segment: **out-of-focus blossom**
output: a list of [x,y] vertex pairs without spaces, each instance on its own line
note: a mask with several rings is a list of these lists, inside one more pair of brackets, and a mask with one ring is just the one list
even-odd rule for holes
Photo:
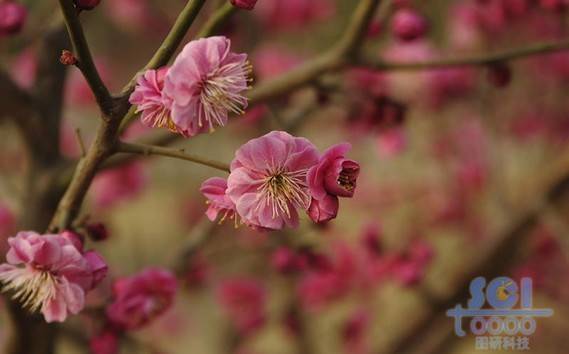
[[477,4],[465,2],[459,2],[450,6],[450,15],[448,16],[449,24],[448,34],[451,47],[460,50],[469,51],[478,48],[482,41],[482,34],[479,27]]
[[345,322],[342,327],[341,339],[344,349],[347,354],[365,354],[369,352],[368,344],[366,341],[366,331],[368,330],[370,323],[370,314],[364,310],[358,310],[353,313],[350,316]]
[[349,85],[355,89],[364,93],[373,95],[375,97],[379,97],[387,93],[387,84],[385,78],[385,73],[367,68],[356,67],[349,70],[346,78]]
[[89,339],[89,347],[92,354],[117,354],[119,349],[119,340],[118,336],[114,331],[110,330],[104,330],[104,331]]
[[542,8],[552,11],[560,12],[564,10],[568,7],[569,7],[569,1],[565,0],[539,0],[539,3]]
[[336,217],[338,209],[338,197],[344,197],[349,198],[353,197],[360,168],[359,164],[352,160],[346,159],[345,155],[352,145],[346,143],[342,143],[334,146],[328,149],[323,155],[317,165],[310,168],[307,176],[310,193],[312,199],[308,211],[310,218],[316,222],[326,222]]
[[[65,99],[67,104],[84,107],[85,106],[95,106],[96,102],[95,97],[85,78],[79,70],[71,70],[66,84],[65,93]],[[110,68],[106,60],[99,58],[95,58],[95,63],[99,73],[103,80],[107,85],[112,87],[113,77],[111,74]]]
[[370,258],[376,258],[380,256],[383,252],[382,245],[381,246],[382,232],[381,227],[375,224],[370,224],[365,227],[362,233],[361,238],[361,244],[363,248],[366,252]]
[[217,290],[217,299],[238,331],[243,334],[249,334],[261,328],[265,323],[266,318],[265,309],[267,292],[257,280],[245,279],[229,279],[222,282]]
[[11,65],[10,69],[10,73],[12,78],[19,86],[23,88],[28,89],[32,86],[36,76],[37,64],[37,58],[35,53],[33,49],[29,48],[24,50],[18,55],[16,56]]
[[461,98],[471,93],[475,86],[476,72],[474,69],[465,67],[466,68],[447,68],[434,70],[429,72],[428,92],[430,93],[429,102],[433,107],[438,108],[447,102],[454,98]]
[[257,2],[257,0],[230,0],[230,1],[232,5],[242,9],[249,10],[253,10]]
[[0,238],[6,237],[14,231],[16,224],[16,219],[14,215],[10,209],[4,204],[0,202]]
[[404,8],[396,11],[396,12],[393,16],[391,28],[395,37],[403,41],[411,41],[424,36],[428,28],[427,20],[415,10],[408,8]]
[[[200,190],[201,192],[207,199],[206,203],[209,205],[206,214],[211,221],[215,221],[220,213],[221,215],[220,223],[227,218],[233,219],[236,218],[235,212],[236,208],[235,204],[227,194],[227,180],[219,177],[212,177],[202,183]],[[237,224],[237,219],[234,220]]]
[[254,70],[256,78],[260,81],[272,78],[291,70],[302,62],[302,59],[293,53],[281,47],[271,45],[269,46],[263,46],[259,49],[256,50],[251,59],[254,65]]
[[377,143],[378,151],[381,157],[386,158],[390,158],[398,155],[404,151],[407,146],[407,140],[405,132],[401,127],[397,127],[380,132],[377,138]]
[[146,184],[146,179],[142,165],[136,162],[100,173],[95,179],[92,188],[92,192],[96,206],[100,208],[105,208],[113,205],[121,201],[127,200],[138,196]]
[[15,1],[8,0],[0,3],[0,36],[6,36],[13,35],[19,33],[22,29],[26,21],[28,13],[27,8],[23,5]]
[[351,127],[355,127],[358,132],[368,133],[373,132],[380,132],[399,127],[404,123],[407,109],[406,105],[385,95],[380,95],[376,97],[366,98],[362,101],[358,100],[354,101],[354,109],[349,116],[348,123]]
[[165,312],[173,303],[177,288],[177,282],[175,276],[170,272],[164,269],[156,268],[148,268],[132,276],[117,279],[113,285],[113,302],[106,309],[106,314],[109,321],[114,325],[124,330],[133,330],[141,328]]
[[136,87],[129,99],[130,103],[137,106],[136,112],[142,112],[141,120],[144,125],[151,127],[167,128],[174,132],[178,132],[178,129],[171,119],[171,110],[172,100],[163,93],[164,83],[165,77],[168,71],[167,67],[156,70],[148,70],[138,78]]
[[155,29],[157,20],[153,15],[153,12],[149,3],[148,0],[113,0],[104,2],[104,8],[109,18],[113,20],[118,28],[133,31],[147,31],[150,29]]
[[74,0],[74,2],[77,8],[83,10],[91,10],[98,6],[100,4],[101,0]]
[[329,0],[313,0],[309,1],[303,0],[290,0],[286,1],[272,0],[265,0],[258,3],[255,13],[263,23],[267,27],[274,30],[292,30],[297,29],[315,22],[322,21],[327,19],[334,15],[335,11],[335,6],[333,1]]
[[32,311],[41,310],[46,322],[62,322],[71,314],[76,314],[82,310],[84,306],[86,292],[94,288],[106,275],[107,267],[102,258],[94,251],[85,252],[78,236],[69,232],[41,235],[31,231],[23,231],[8,240],[10,248],[6,256],[7,263],[0,265],[0,279],[4,284],[3,291],[14,291],[13,297],[21,302],[23,306]]
[[318,153],[313,144],[306,139],[292,136],[286,132],[278,131],[273,131],[259,138],[254,139],[245,144],[236,151],[235,157],[231,164],[231,172],[227,182],[228,186],[227,193],[235,205],[238,213],[246,224],[262,228],[278,230],[287,226],[294,227],[298,226],[298,216],[297,209],[308,209],[310,202],[310,197],[306,178],[309,168],[315,165],[318,161]]
[[306,263],[303,258],[290,248],[284,246],[276,249],[273,253],[271,257],[271,261],[272,265],[277,271],[281,273],[288,274],[297,272],[301,270],[305,267]]
[[208,131],[213,131],[215,126],[225,126],[229,113],[243,114],[247,104],[247,100],[243,93],[248,89],[248,84],[251,67],[245,54],[237,54],[230,51],[230,39],[219,36],[190,41],[177,57],[166,75],[164,87],[162,94],[171,99],[171,125],[181,134],[188,137]]

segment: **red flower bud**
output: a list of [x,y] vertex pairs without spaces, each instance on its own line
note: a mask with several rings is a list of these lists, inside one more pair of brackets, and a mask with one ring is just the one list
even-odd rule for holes
[[257,0],[230,0],[230,1],[232,5],[241,9],[248,10],[253,10],[256,4]]
[[397,38],[403,41],[411,41],[421,37],[427,32],[428,26],[426,19],[420,14],[414,10],[405,8],[397,11],[393,17],[392,26],[392,32]]
[[64,65],[73,65],[77,64],[77,59],[73,54],[73,53],[67,50],[63,50],[61,55],[60,58],[60,62]]
[[100,4],[101,0],[74,0],[74,2],[77,8],[81,10],[91,10],[93,9]]
[[16,34],[20,32],[26,21],[27,15],[27,11],[26,7],[21,4],[11,1],[7,1],[0,3],[0,36],[4,36]]

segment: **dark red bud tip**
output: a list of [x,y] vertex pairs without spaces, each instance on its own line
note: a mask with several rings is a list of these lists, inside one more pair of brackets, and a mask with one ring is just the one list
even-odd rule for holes
[[501,88],[506,87],[510,82],[512,77],[512,73],[510,67],[505,63],[496,63],[489,66],[487,76],[489,82],[496,87]]
[[67,50],[63,50],[61,55],[60,58],[60,62],[64,65],[76,65],[77,63],[77,58],[75,57],[73,53]]
[[232,5],[241,9],[248,10],[253,10],[257,2],[257,0],[230,0],[230,1]]
[[103,241],[107,239],[108,239],[109,235],[108,231],[106,227],[103,223],[94,223],[86,225],[86,230],[89,237],[94,241]]
[[91,10],[98,6],[100,4],[101,0],[74,0],[75,5],[77,9],[82,10]]

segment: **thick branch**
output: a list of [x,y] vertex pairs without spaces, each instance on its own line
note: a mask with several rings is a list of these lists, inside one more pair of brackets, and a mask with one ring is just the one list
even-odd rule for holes
[[77,66],[83,74],[96,98],[98,104],[105,116],[109,115],[112,109],[112,98],[107,88],[103,82],[99,74],[95,65],[78,16],[78,12],[73,3],[73,0],[58,0],[64,16],[66,25],[73,47],[75,55],[78,60]]
[[192,154],[186,153],[184,149],[180,149],[168,148],[157,146],[139,144],[120,142],[117,148],[117,152],[137,154],[149,156],[150,155],[156,155],[170,157],[180,159],[215,168],[226,172],[230,172],[229,165],[216,161],[203,158]]
[[495,53],[462,58],[453,58],[419,62],[398,63],[380,60],[360,60],[361,65],[383,71],[410,70],[422,70],[447,67],[466,66],[476,66],[492,64],[498,62],[509,61],[539,55],[561,51],[569,49],[569,41],[563,41],[554,43],[541,43],[519,48],[501,51]]

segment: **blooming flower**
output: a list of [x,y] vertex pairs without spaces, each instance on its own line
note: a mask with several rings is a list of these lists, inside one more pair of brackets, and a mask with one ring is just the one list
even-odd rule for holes
[[137,105],[137,113],[142,111],[141,120],[144,125],[151,127],[165,127],[174,132],[178,131],[177,126],[172,122],[170,109],[171,101],[163,94],[164,82],[165,77],[169,69],[165,67],[157,70],[148,70],[138,78],[136,87],[129,99],[130,103]]
[[0,3],[0,36],[4,36],[16,34],[20,32],[26,21],[27,15],[27,10],[25,6],[16,2],[12,1],[5,1]]
[[336,217],[338,206],[338,197],[346,197],[351,198],[355,191],[356,183],[360,167],[358,163],[352,160],[345,159],[344,155],[351,147],[349,143],[344,143],[333,146],[327,150],[321,158],[318,164],[312,167],[308,173],[308,183],[312,199],[308,212],[311,219],[316,222],[323,222],[328,221]]
[[208,198],[207,202],[209,206],[206,212],[207,217],[212,221],[214,221],[220,213],[222,215],[220,223],[228,217],[233,219],[235,216],[235,205],[231,199],[226,194],[227,186],[227,182],[224,178],[214,177],[203,182],[200,191]]
[[247,104],[247,99],[242,93],[248,89],[248,77],[251,71],[251,67],[247,60],[247,54],[237,54],[230,51],[230,41],[227,37],[218,36],[192,41],[187,44],[171,66],[165,78],[163,94],[172,100],[171,113],[171,124],[176,125],[176,130],[185,136],[192,136],[209,130],[213,130],[215,125],[225,125],[229,113],[243,114]]
[[114,301],[107,307],[106,312],[108,318],[111,323],[125,330],[131,330],[138,329],[145,325],[158,316],[162,314],[172,305],[177,288],[177,282],[175,276],[169,271],[157,268],[149,268],[137,274],[116,280],[113,286]]
[[228,186],[227,194],[235,205],[238,213],[247,224],[258,227],[277,230],[282,228],[286,225],[294,227],[298,225],[297,208],[306,210],[311,202],[306,178],[308,170],[318,162],[318,154],[314,146],[307,139],[294,137],[283,131],[274,131],[259,138],[253,139],[237,150],[236,155],[231,164],[231,173],[227,182]]
[[230,279],[223,282],[218,289],[217,296],[218,300],[223,307],[238,330],[242,333],[249,333],[262,327],[265,322],[265,313],[266,291],[256,280],[250,279]]
[[76,314],[84,308],[85,293],[95,287],[106,275],[107,267],[102,258],[94,251],[84,252],[82,244],[77,235],[69,232],[41,235],[31,231],[23,231],[8,240],[10,248],[6,256],[7,263],[0,265],[0,279],[4,284],[3,291],[14,291],[13,297],[21,302],[24,306],[32,311],[41,310],[47,322],[64,321],[69,314]]

